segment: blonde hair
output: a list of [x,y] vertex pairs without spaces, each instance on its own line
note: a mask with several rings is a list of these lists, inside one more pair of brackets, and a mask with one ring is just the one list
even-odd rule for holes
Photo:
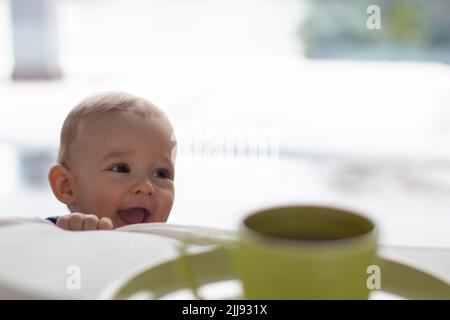
[[71,156],[72,146],[79,133],[80,124],[85,118],[96,116],[107,113],[118,112],[132,112],[142,117],[151,116],[164,116],[163,112],[157,107],[147,100],[143,98],[123,92],[103,92],[94,94],[84,99],[77,105],[73,108],[66,118],[63,124],[60,137],[60,147],[58,155],[57,162],[62,165],[68,167],[68,160]]

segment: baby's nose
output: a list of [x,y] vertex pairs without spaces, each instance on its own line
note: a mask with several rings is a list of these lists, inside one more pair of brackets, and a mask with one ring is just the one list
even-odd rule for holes
[[140,193],[148,195],[153,195],[155,191],[154,188],[154,187],[151,181],[147,179],[143,179],[143,180],[136,184],[133,190],[133,193],[136,194]]

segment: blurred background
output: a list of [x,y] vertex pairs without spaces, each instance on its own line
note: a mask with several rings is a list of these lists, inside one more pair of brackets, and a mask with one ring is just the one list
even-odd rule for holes
[[48,169],[56,160],[61,126],[67,113],[84,97],[100,90],[121,90],[148,98],[162,108],[172,120],[180,144],[176,167],[176,200],[169,222],[234,229],[241,218],[252,210],[271,205],[293,203],[320,203],[343,206],[364,212],[380,224],[382,243],[396,246],[450,247],[450,0],[360,0],[148,0],[0,0],[0,169],[0,216],[49,216],[67,213],[65,206],[55,199],[47,182]]

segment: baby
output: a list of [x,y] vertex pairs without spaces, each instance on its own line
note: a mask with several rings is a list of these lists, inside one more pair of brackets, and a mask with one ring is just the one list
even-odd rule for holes
[[69,114],[64,122],[61,133],[60,147],[57,164],[51,167],[48,177],[52,190],[57,199],[68,206],[71,214],[57,217],[55,223],[61,228],[68,230],[107,230],[131,224],[151,222],[166,222],[174,202],[174,167],[176,144],[172,127],[168,118],[159,108],[145,99],[121,92],[107,92],[90,96],[79,103]]

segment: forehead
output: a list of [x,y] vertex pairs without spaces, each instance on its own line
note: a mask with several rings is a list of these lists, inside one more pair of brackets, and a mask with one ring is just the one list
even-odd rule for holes
[[169,155],[175,143],[172,139],[173,130],[168,119],[163,116],[148,116],[144,117],[130,112],[122,112],[116,113],[104,114],[84,120],[80,123],[79,132],[74,148],[85,157],[94,158],[103,157],[108,153],[114,152],[120,150],[131,150],[136,154],[149,155],[153,156],[158,155]]

